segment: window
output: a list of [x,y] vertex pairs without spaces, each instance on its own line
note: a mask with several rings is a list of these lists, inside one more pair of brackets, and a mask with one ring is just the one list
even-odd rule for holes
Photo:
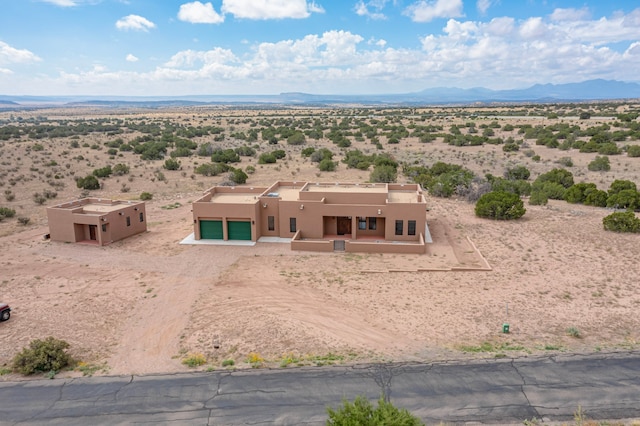
[[376,217],[370,217],[368,218],[369,224],[369,230],[376,230]]
[[296,222],[296,218],[290,218],[290,232],[295,233],[297,230]]
[[403,220],[396,220],[395,223],[395,235],[403,235]]
[[144,222],[144,215],[141,211],[139,214],[139,220],[140,222]]
[[101,229],[102,227],[102,232],[106,232],[107,228],[107,225],[106,224],[102,224]]
[[275,220],[274,216],[268,216],[268,230],[270,231],[274,231],[275,229]]
[[358,229],[361,230],[365,230],[367,229],[366,222],[366,218],[364,217],[358,217]]
[[127,216],[126,219],[126,225],[127,227],[131,226],[131,220],[130,216]]
[[408,223],[408,235],[416,235],[416,221],[414,220],[409,220]]

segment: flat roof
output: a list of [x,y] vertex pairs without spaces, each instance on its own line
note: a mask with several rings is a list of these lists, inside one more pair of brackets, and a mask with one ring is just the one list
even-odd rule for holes
[[82,209],[82,214],[102,214],[116,211],[128,206],[143,204],[141,201],[125,201],[121,200],[99,199],[85,198],[62,203],[49,208],[54,209],[71,210]]
[[257,202],[257,198],[258,194],[252,193],[243,192],[239,193],[215,193],[209,202],[215,203],[219,203],[224,204],[224,203],[233,204],[252,204]]
[[90,203],[85,205],[81,206],[83,210],[83,213],[107,213],[119,210],[124,207],[122,204],[104,204]]
[[394,203],[418,203],[419,201],[418,195],[416,191],[408,191],[394,190],[390,190],[388,196],[389,202]]
[[330,192],[353,193],[387,193],[387,186],[384,184],[346,184],[342,183],[330,184],[313,184],[311,183],[305,187],[305,191],[312,192]]

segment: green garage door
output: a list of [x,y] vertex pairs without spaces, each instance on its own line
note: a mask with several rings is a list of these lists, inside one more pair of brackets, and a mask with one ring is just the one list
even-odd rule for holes
[[251,240],[251,226],[250,222],[238,221],[228,221],[228,240]]
[[201,239],[223,239],[223,230],[222,221],[202,220],[200,222],[200,233]]

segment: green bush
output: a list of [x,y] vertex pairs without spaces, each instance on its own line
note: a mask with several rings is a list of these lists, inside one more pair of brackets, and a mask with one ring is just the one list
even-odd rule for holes
[[239,169],[235,169],[230,173],[229,180],[232,182],[236,184],[243,184],[247,182],[248,176],[243,170]]
[[269,164],[276,163],[277,160],[275,156],[271,153],[264,153],[259,156],[258,160],[258,164]]
[[606,206],[609,207],[621,209],[636,210],[640,209],[640,194],[637,190],[631,189],[624,189],[619,192],[609,196],[607,199]]
[[120,176],[129,173],[130,169],[128,165],[119,163],[121,164],[116,164],[112,169],[113,174],[117,176]]
[[100,183],[96,176],[92,175],[89,175],[83,178],[79,178],[76,183],[78,188],[88,190],[96,190],[100,188]]
[[484,194],[480,198],[475,205],[475,214],[479,217],[500,220],[510,220],[519,218],[525,214],[526,210],[523,205],[522,201],[518,195],[513,193],[495,191]]
[[627,155],[630,157],[640,157],[640,145],[632,145],[627,147]]
[[397,408],[390,402],[385,401],[382,397],[378,400],[378,404],[375,408],[365,397],[359,396],[352,403],[344,399],[342,405],[335,410],[329,407],[327,411],[329,417],[325,425],[329,426],[414,426],[423,425],[425,424],[406,410]]
[[318,167],[320,171],[335,171],[336,169],[336,163],[331,160],[327,159],[323,159],[318,163]]
[[13,368],[20,373],[26,375],[30,375],[39,372],[56,372],[70,365],[74,362],[70,355],[65,351],[69,348],[69,344],[65,341],[57,339],[53,337],[49,337],[43,340],[37,339],[30,342],[29,347],[25,348],[13,358]]
[[607,156],[596,156],[595,159],[588,164],[588,170],[593,171],[608,171],[611,169],[609,159]]
[[529,199],[529,204],[532,205],[547,205],[548,201],[548,198],[546,194],[542,191],[537,190],[539,191],[533,191]]
[[592,191],[597,189],[595,183],[579,183],[575,184],[566,190],[564,196],[564,200],[570,203],[578,204],[582,204],[585,202],[588,191]]
[[167,170],[179,170],[181,165],[179,161],[173,158],[168,158],[170,159],[165,160],[163,167]]
[[111,166],[105,166],[105,167],[97,169],[96,169],[92,172],[93,176],[100,178],[104,178],[108,177],[112,174],[112,170]]
[[507,169],[504,174],[504,178],[508,180],[528,180],[530,176],[530,170],[524,166],[517,166],[515,167]]
[[605,230],[616,232],[625,232],[636,233],[640,232],[640,219],[637,218],[633,212],[615,212],[603,218],[603,225]]
[[5,207],[0,207],[0,221],[1,221],[6,218],[10,218],[14,217],[16,213],[14,209],[9,208]]
[[152,199],[153,198],[153,194],[148,192],[142,192],[139,197],[141,201],[148,201]]
[[397,177],[397,172],[396,168],[390,165],[378,165],[380,166],[375,166],[373,170],[370,174],[369,182],[378,183],[391,183],[396,181]]

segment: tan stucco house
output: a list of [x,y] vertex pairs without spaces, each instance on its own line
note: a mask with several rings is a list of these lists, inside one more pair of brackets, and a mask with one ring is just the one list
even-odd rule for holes
[[206,191],[202,197],[193,203],[194,236],[196,240],[206,239],[217,240],[245,240],[256,241],[262,237],[289,238],[292,250],[365,252],[376,253],[426,253],[425,236],[428,232],[426,220],[426,199],[420,186],[416,184],[283,182],[279,181],[268,187],[238,187],[216,186]]
[[147,230],[147,223],[145,203],[136,201],[122,201],[93,198],[86,198],[68,202],[47,208],[47,215],[51,240],[65,242],[81,242],[102,245],[106,245]]

